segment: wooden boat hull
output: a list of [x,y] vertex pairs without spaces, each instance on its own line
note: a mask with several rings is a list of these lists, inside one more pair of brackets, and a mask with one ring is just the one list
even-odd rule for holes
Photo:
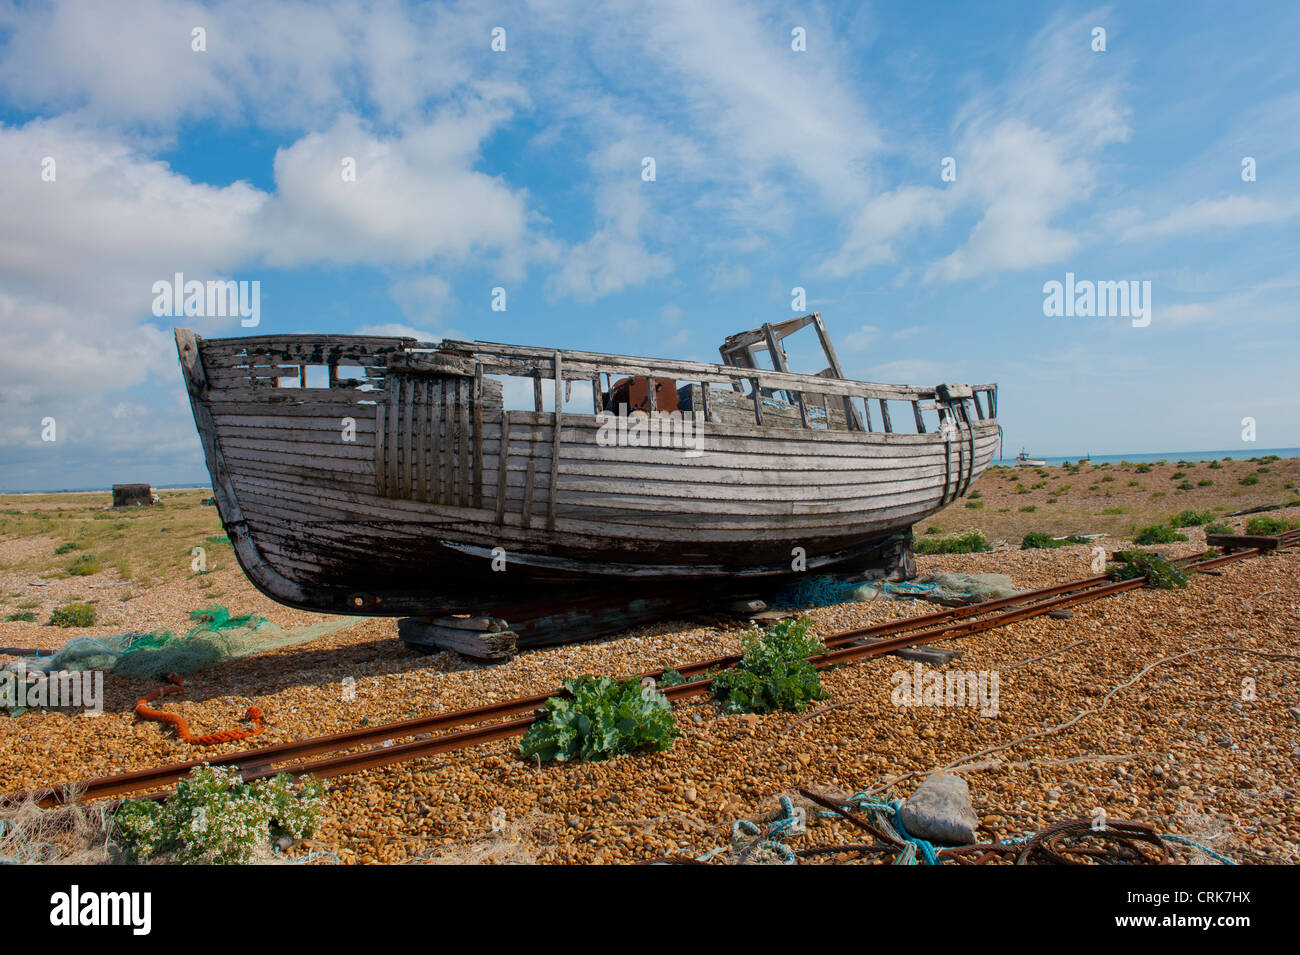
[[[563,585],[686,582],[775,576],[881,560],[883,545],[956,498],[995,456],[999,428],[991,417],[950,432],[908,434],[767,427],[709,420],[698,448],[608,446],[608,419],[593,413],[506,410],[483,400],[483,368],[428,375],[395,370],[413,343],[398,339],[321,338],[203,340],[178,329],[178,346],[220,513],[246,575],[267,595],[285,604],[328,612],[396,615],[471,610],[510,595],[534,596]],[[329,366],[331,386],[283,388],[268,374],[259,386],[258,348],[274,353],[266,370],[285,371],[288,361]],[[333,386],[336,367],[349,362],[368,369],[369,390]]]

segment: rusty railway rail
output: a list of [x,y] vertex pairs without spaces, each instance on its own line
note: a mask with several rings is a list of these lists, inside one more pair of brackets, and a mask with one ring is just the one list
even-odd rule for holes
[[[143,798],[163,799],[169,786],[201,764],[238,767],[245,781],[268,778],[280,772],[326,778],[454,751],[523,734],[537,719],[535,711],[558,690],[456,711],[269,746],[4,796],[7,805],[32,797],[43,807],[64,803],[70,792],[83,801],[141,793]],[[809,660],[815,667],[824,668],[888,654],[899,649],[972,635],[1101,598],[1143,587],[1146,577],[1116,581],[1103,574],[979,603],[839,632],[822,639],[828,652]],[[660,689],[671,701],[709,693],[712,681],[707,672],[736,665],[741,655],[729,654],[676,667],[678,673],[693,680]],[[1243,547],[1209,559],[1201,555],[1178,559],[1187,569],[1200,571],[1261,555],[1259,547]],[[1300,528],[1277,536],[1279,548],[1300,544]],[[641,678],[663,678],[666,668],[641,674]],[[392,741],[414,736],[405,744]]]

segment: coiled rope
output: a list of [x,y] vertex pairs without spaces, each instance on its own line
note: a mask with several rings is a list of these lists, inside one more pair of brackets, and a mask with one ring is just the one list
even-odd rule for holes
[[256,705],[248,708],[245,718],[253,724],[252,728],[224,730],[201,736],[194,736],[190,731],[187,721],[183,716],[152,708],[148,704],[164,696],[181,692],[184,686],[183,678],[173,673],[167,676],[168,684],[153,690],[137,701],[135,708],[136,715],[142,719],[156,721],[172,725],[179,739],[196,746],[207,746],[244,740],[259,734],[266,728],[261,711]]

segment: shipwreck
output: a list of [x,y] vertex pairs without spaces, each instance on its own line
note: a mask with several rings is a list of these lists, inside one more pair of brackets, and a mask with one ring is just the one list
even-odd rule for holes
[[[507,595],[516,601],[572,588],[780,578],[815,570],[905,576],[911,563],[911,526],[963,494],[995,455],[999,437],[996,384],[917,387],[848,380],[818,314],[812,314],[729,337],[716,364],[454,340],[431,343],[396,337],[289,335],[207,339],[177,328],[176,344],[221,518],[246,576],[268,597],[294,607],[330,613],[401,616],[470,613]],[[783,340],[811,326],[830,367],[816,375],[790,373]]]

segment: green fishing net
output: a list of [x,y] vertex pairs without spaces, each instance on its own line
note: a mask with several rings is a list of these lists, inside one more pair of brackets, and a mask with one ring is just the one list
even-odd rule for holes
[[226,659],[241,657],[311,641],[357,623],[357,618],[345,617],[296,628],[284,629],[254,614],[232,617],[225,606],[215,605],[190,612],[197,624],[183,635],[164,629],[107,636],[73,638],[51,657],[40,659],[38,665],[49,671],[111,670],[115,674],[142,679],[158,679],[170,674],[185,675],[205,669]]

